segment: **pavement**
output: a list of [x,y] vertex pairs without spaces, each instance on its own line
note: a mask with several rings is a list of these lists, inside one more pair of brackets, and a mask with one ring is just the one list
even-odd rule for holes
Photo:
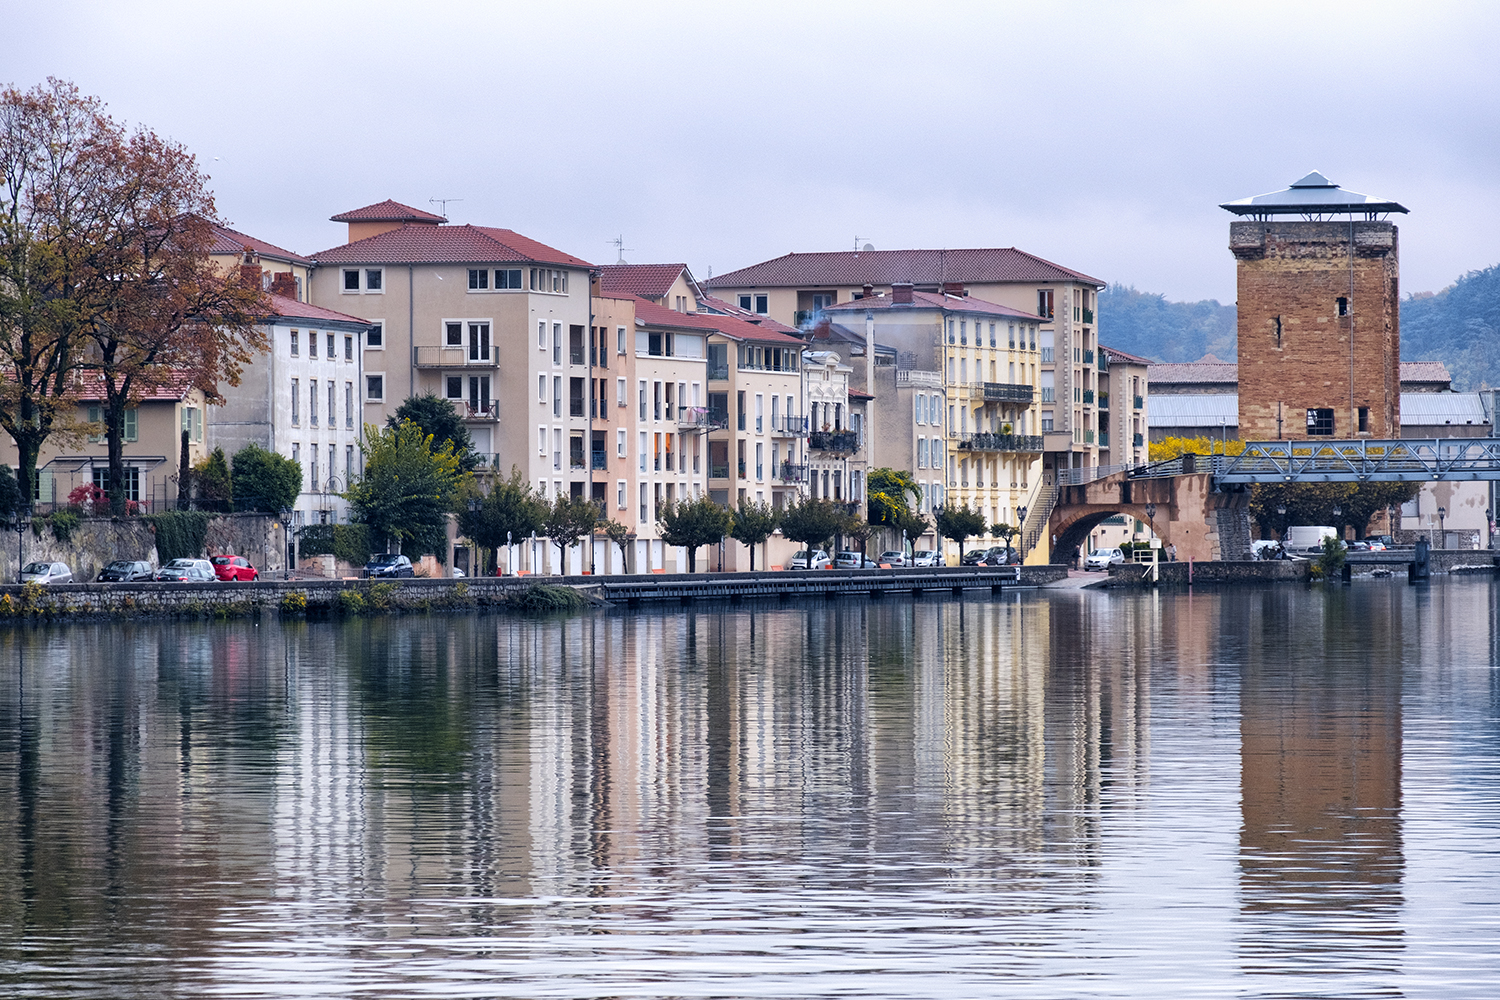
[[1042,589],[1077,590],[1102,586],[1108,579],[1108,572],[1069,570],[1068,575],[1065,579],[1054,581],[1043,585]]

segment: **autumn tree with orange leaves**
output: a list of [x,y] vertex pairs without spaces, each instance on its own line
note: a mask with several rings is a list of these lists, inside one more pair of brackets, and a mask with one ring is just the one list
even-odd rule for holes
[[109,459],[108,495],[115,513],[125,511],[123,447],[125,411],[165,385],[191,385],[218,402],[221,384],[237,385],[241,369],[266,342],[255,324],[267,308],[258,273],[242,280],[238,268],[225,273],[210,258],[217,215],[207,181],[190,152],[144,128],[131,132],[107,115],[103,103],[64,81],[51,79],[25,93],[9,86],[0,92],[0,426],[17,442],[23,496],[34,496],[40,448],[50,434],[77,435],[74,410],[81,395],[99,399]]

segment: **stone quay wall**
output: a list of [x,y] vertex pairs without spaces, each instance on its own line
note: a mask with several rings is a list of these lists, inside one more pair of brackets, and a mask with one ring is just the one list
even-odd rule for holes
[[[47,525],[38,522],[38,527],[0,533],[0,581],[16,581],[19,576],[18,552],[26,563],[38,560],[63,562],[70,567],[76,581],[93,581],[106,564],[115,560],[143,560],[160,566],[152,523],[140,517],[86,517],[70,532],[66,541],[58,539]],[[264,574],[282,571],[281,531],[275,518],[258,514],[234,514],[215,517],[207,525],[204,555],[226,553],[243,555]]]

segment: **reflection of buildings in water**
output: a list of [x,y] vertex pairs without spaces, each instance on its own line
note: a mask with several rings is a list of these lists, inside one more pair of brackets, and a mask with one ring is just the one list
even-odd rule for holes
[[1347,591],[1331,593],[1324,603],[1297,601],[1298,618],[1291,617],[1289,601],[1273,591],[1251,595],[1249,601],[1224,601],[1224,633],[1259,636],[1246,652],[1240,690],[1242,820],[1240,860],[1242,951],[1249,968],[1295,973],[1346,971],[1352,962],[1371,971],[1395,968],[1401,943],[1402,872],[1401,805],[1403,593],[1395,590],[1363,593],[1359,606]]

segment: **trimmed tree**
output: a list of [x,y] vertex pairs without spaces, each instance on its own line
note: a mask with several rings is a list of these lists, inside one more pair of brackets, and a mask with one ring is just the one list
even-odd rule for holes
[[597,530],[617,546],[622,556],[622,568],[629,570],[629,555],[628,550],[633,534],[629,527],[610,518],[598,524]]
[[915,542],[931,528],[931,523],[925,516],[909,510],[898,512],[894,525],[901,533],[909,549],[914,556],[915,548]]
[[743,497],[732,512],[729,535],[747,546],[750,552],[750,570],[755,571],[755,547],[764,543],[775,530],[778,523],[778,512],[764,501],[756,501]]
[[867,520],[872,526],[899,529],[899,521],[903,514],[910,512],[914,503],[921,503],[921,490],[909,472],[887,468],[878,468],[870,472],[867,478]]
[[488,495],[483,496],[477,510],[463,509],[459,516],[460,532],[482,550],[493,553],[510,541],[527,538],[533,531],[542,532],[550,508],[535,492],[518,467],[513,466],[510,478],[496,482]]
[[964,554],[964,544],[967,538],[981,534],[986,528],[987,520],[980,511],[966,504],[961,507],[953,507],[945,506],[936,508],[934,512],[938,531],[940,535],[956,542],[959,547],[960,564]]
[[301,490],[303,475],[300,463],[250,443],[233,456],[231,481],[235,510],[278,514],[281,510],[293,507]]
[[379,430],[367,424],[361,445],[365,469],[362,479],[342,495],[351,503],[355,519],[370,526],[373,542],[394,537],[409,555],[434,554],[446,562],[446,519],[470,478],[461,468],[449,442],[445,442],[434,451],[432,437],[411,421],[403,421],[397,426]]
[[212,453],[193,468],[191,479],[197,509],[218,512],[226,512],[232,509],[233,492],[231,471],[222,447],[216,447]]
[[559,548],[559,559],[561,567],[565,570],[567,549],[577,545],[581,538],[592,533],[595,525],[599,519],[599,508],[588,498],[558,495],[555,499],[545,518],[543,529],[554,545]]
[[1010,543],[1012,538],[1019,533],[1019,529],[1005,522],[997,522],[991,528],[992,535],[1003,541],[1006,547],[1008,561],[1012,551]]
[[848,516],[842,505],[836,504],[830,500],[802,497],[795,503],[787,506],[782,513],[780,526],[784,536],[801,544],[809,550],[824,548],[845,524]]
[[14,523],[15,516],[21,505],[21,490],[16,478],[10,466],[0,463],[0,517],[7,523]]
[[731,512],[705,495],[695,500],[664,504],[657,515],[662,527],[662,540],[667,544],[687,548],[690,574],[696,572],[696,551],[701,545],[718,543],[730,532],[732,517]]
[[394,428],[403,420],[409,420],[422,428],[423,432],[433,438],[435,448],[440,448],[443,443],[451,443],[454,454],[458,457],[462,471],[471,473],[481,463],[481,456],[473,450],[472,438],[452,402],[429,392],[425,395],[407,398],[387,421],[387,426]]

